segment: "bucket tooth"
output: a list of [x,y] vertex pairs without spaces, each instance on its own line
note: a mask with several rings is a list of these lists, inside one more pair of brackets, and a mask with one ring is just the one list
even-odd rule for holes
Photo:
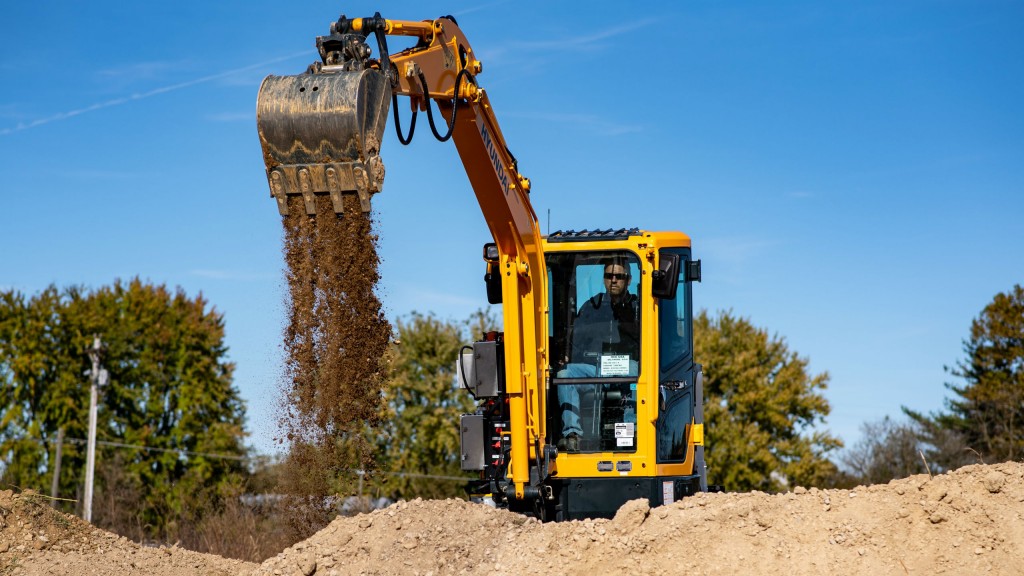
[[303,198],[305,208],[307,215],[316,215],[316,205],[315,196],[312,183],[311,184],[309,168],[301,168],[298,170],[299,184],[299,189]]
[[357,192],[360,203],[361,211],[366,213],[371,211],[371,206],[370,202],[371,196],[371,192],[366,190],[358,190]]
[[276,200],[278,205],[279,213],[283,216],[287,215],[287,194],[285,190],[283,174],[278,170],[274,170],[269,173],[268,178],[272,195]]

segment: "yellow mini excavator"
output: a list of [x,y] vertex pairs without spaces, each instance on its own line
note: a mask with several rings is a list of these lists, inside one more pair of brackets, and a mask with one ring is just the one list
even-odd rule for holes
[[[506,144],[486,92],[478,82],[483,66],[452,16],[417,22],[384,19],[378,14],[365,18],[340,18],[317,42],[320,58],[303,75],[266,77],[258,96],[258,126],[270,189],[282,214],[287,214],[289,196],[302,196],[308,214],[316,214],[316,195],[329,195],[339,215],[344,194],[357,194],[363,210],[370,211],[370,197],[383,188],[384,168],[379,153],[390,104],[400,142],[407,144],[412,137],[417,111],[426,111],[435,138],[454,141],[493,239],[483,247],[487,301],[503,305],[503,329],[463,350],[458,362],[459,381],[478,403],[475,412],[461,417],[461,468],[480,474],[468,489],[473,494],[490,496],[497,505],[550,521],[611,516],[629,499],[646,498],[656,507],[707,488],[704,448],[702,373],[693,356],[691,285],[700,279],[700,260],[692,259],[690,238],[679,231],[655,232],[633,228],[559,231],[543,236],[529,197],[530,186]],[[399,127],[397,96],[410,98],[412,113],[408,135]],[[416,45],[394,54],[388,53],[387,36],[411,36]],[[435,106],[444,122],[434,122]]]

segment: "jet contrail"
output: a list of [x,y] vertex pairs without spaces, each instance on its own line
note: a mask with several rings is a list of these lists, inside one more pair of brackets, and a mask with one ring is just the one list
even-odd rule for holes
[[240,73],[257,68],[261,68],[274,63],[291,59],[310,55],[309,50],[280,57],[259,63],[163,87],[125,97],[118,98],[91,105],[87,107],[60,113],[26,123],[22,123],[12,128],[7,128],[0,130],[0,135],[4,135],[33,128],[42,125],[74,117],[85,113],[126,103],[173,91]]

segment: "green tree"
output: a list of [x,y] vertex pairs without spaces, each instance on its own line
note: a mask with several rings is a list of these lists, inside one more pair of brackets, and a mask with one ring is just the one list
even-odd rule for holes
[[[54,441],[58,428],[63,426],[68,437],[85,438],[88,419],[76,415],[88,413],[79,409],[83,403],[88,407],[88,385],[83,396],[81,382],[86,364],[69,355],[71,336],[63,320],[64,299],[57,289],[52,286],[30,299],[14,291],[0,292],[0,411],[0,460],[4,463],[3,480],[8,483],[43,490],[50,480],[42,475],[53,472],[48,469],[50,455],[55,453]],[[64,452],[64,470],[84,467],[84,451],[70,444]],[[74,494],[73,472],[61,477],[61,492]],[[81,345],[80,353],[84,358],[86,345]]]
[[[146,537],[160,538],[174,528],[174,521],[199,514],[197,501],[210,502],[222,484],[234,482],[243,472],[244,406],[232,381],[233,365],[225,360],[224,319],[201,296],[190,298],[180,289],[174,292],[136,279],[91,291],[76,286],[60,290],[53,286],[30,298],[12,290],[0,292],[0,454],[5,482],[48,492],[53,473],[54,440],[60,427],[67,436],[59,481],[61,496],[78,496],[83,480],[89,397],[89,379],[83,373],[92,366],[86,352],[96,334],[104,341],[103,365],[109,372],[109,384],[100,394],[97,440],[145,448],[102,447],[98,451],[97,496],[94,502],[94,518],[99,523],[124,523],[118,514],[132,514],[131,524],[146,527]],[[118,494],[138,493],[140,501],[127,511],[117,499]],[[117,462],[118,474],[103,474],[104,459]],[[116,503],[117,510],[96,509],[104,502]]]
[[443,321],[430,314],[424,315],[415,312],[396,323],[397,337],[390,350],[390,372],[386,393],[385,413],[386,433],[380,437],[380,449],[390,474],[385,487],[390,495],[405,498],[417,497],[430,498],[464,497],[463,482],[443,479],[437,477],[471,477],[461,470],[460,455],[459,416],[473,411],[474,405],[468,393],[456,387],[456,360],[462,347],[486,331],[495,329],[496,321],[488,312],[479,311],[462,323]]
[[944,470],[971,462],[977,457],[990,462],[1024,459],[1024,288],[1016,284],[1008,293],[999,293],[972,322],[969,339],[962,342],[965,358],[946,371],[962,380],[963,384],[945,383],[956,396],[946,400],[947,412],[927,416],[904,407],[904,411],[922,427],[924,438],[930,446],[929,455]]
[[727,490],[777,490],[789,485],[813,486],[828,483],[836,474],[836,466],[825,457],[828,453],[841,446],[841,442],[827,432],[814,428],[830,411],[828,403],[821,393],[827,386],[828,374],[810,375],[807,371],[808,361],[791,352],[783,339],[769,336],[765,330],[754,327],[748,320],[723,312],[713,319],[704,310],[695,317],[695,358],[702,363],[705,373],[705,420],[708,431],[707,458],[710,482],[724,485]]

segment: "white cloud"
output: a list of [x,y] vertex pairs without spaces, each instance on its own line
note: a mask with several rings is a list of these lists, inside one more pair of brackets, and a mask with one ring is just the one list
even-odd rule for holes
[[530,74],[537,70],[545,69],[550,65],[548,61],[556,55],[560,57],[567,53],[596,52],[613,46],[607,39],[632,32],[655,23],[656,19],[646,19],[633,22],[621,23],[620,25],[591,32],[587,34],[572,36],[551,35],[550,39],[531,41],[513,41],[498,45],[481,46],[476,49],[484,62],[486,71],[488,62],[501,62],[505,65],[514,66],[519,74]]
[[558,37],[548,40],[543,40],[523,42],[516,42],[512,45],[517,49],[552,51],[587,51],[608,46],[606,39],[629,33],[654,23],[655,19],[645,19],[640,21],[622,23],[621,25],[592,32],[585,35]]
[[99,70],[96,74],[102,77],[105,82],[114,81],[126,84],[142,80],[162,79],[170,72],[192,66],[184,62],[176,62],[162,61],[160,62],[143,62],[128,64],[123,66]]
[[[299,56],[308,56],[308,51],[301,52],[238,68],[231,69],[218,73],[150,90],[146,92],[136,93],[94,104],[86,107],[59,113],[29,122],[22,122],[11,128],[0,129],[0,136],[32,128],[57,121],[66,120],[82,114],[131,102],[182,89],[256,69],[262,68],[274,63],[295,58]],[[157,68],[156,64],[140,65],[145,69],[153,69]],[[116,71],[110,73],[122,73]]]
[[452,13],[457,19],[462,16],[472,13],[488,9],[500,5],[509,3],[512,0],[499,0],[497,1],[483,4],[468,8],[464,8]]

